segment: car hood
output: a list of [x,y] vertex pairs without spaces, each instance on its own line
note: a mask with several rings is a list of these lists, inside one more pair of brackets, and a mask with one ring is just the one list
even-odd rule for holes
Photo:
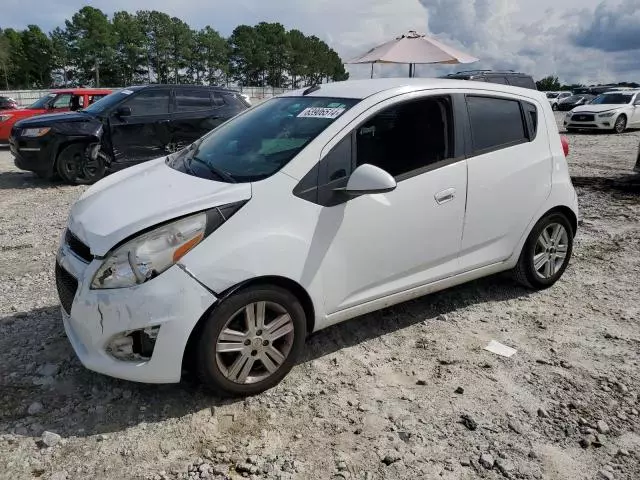
[[585,112],[594,113],[600,113],[609,111],[616,110],[626,107],[626,105],[606,104],[600,104],[596,105],[588,104],[577,107],[572,111],[575,113],[587,113]]
[[26,128],[50,126],[59,123],[79,122],[83,122],[95,120],[95,117],[83,112],[63,112],[57,113],[39,115],[22,120],[15,125],[20,128]]
[[118,243],[142,230],[178,217],[210,208],[251,198],[251,183],[229,184],[196,177],[175,170],[165,164],[165,158],[161,158],[129,168],[109,176],[87,189],[71,209],[68,225],[69,230],[81,240],[88,245],[93,255],[103,256]]

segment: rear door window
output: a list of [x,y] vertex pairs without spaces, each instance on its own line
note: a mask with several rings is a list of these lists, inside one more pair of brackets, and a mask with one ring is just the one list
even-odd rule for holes
[[176,101],[176,112],[187,112],[209,110],[213,108],[212,100],[209,91],[205,89],[176,89],[175,95]]
[[468,95],[466,99],[472,133],[473,147],[474,154],[480,154],[511,146],[528,141],[524,119],[519,101],[502,98]]

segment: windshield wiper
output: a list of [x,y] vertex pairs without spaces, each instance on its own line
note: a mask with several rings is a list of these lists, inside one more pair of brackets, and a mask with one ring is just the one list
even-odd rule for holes
[[237,183],[235,178],[230,175],[222,170],[212,166],[203,160],[194,155],[190,157],[188,165],[185,160],[185,164],[191,169],[190,164],[195,161],[200,164],[205,166],[209,172],[218,177],[224,181],[228,183]]

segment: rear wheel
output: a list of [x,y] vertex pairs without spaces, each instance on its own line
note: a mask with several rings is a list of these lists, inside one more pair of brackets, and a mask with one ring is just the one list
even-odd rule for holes
[[92,184],[101,179],[105,175],[108,158],[102,151],[99,151],[94,159],[90,158],[87,145],[82,143],[76,143],[68,146],[62,150],[57,159],[56,165],[57,171],[63,181],[72,184]]
[[240,291],[222,302],[211,314],[207,320],[197,347],[196,358],[199,377],[204,384],[217,391],[229,395],[253,395],[273,387],[280,382],[293,367],[303,348],[306,335],[306,321],[304,311],[298,299],[288,291],[274,286],[257,286]]
[[553,285],[562,275],[567,267],[572,253],[573,243],[573,231],[569,221],[562,213],[553,213],[542,218],[533,228],[524,246],[517,264],[513,271],[515,279],[524,286],[535,289],[544,289]]

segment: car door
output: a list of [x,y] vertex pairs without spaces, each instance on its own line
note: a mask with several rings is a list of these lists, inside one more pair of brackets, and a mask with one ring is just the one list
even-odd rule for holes
[[[109,117],[109,127],[113,156],[112,168],[116,169],[123,168],[130,165],[159,157],[167,153],[171,141],[170,128],[170,88],[151,88],[140,90],[131,94]],[[130,115],[120,113],[130,108]]]
[[556,126],[547,126],[541,105],[533,100],[526,102],[510,95],[477,93],[466,95],[469,123],[468,182],[467,205],[461,251],[461,268],[468,270],[503,261],[511,256],[526,228],[551,191],[552,158],[547,134],[536,135]]
[[[326,312],[331,314],[452,275],[457,271],[466,197],[466,161],[462,155],[462,134],[453,120],[454,95],[443,94],[417,97],[401,96],[379,104],[352,122],[340,139],[336,138],[324,150],[325,154],[318,168],[319,183],[317,200],[323,207],[317,228],[317,253],[320,257]],[[352,170],[365,162],[379,167],[396,177],[397,187],[388,193],[347,198],[337,190],[345,186]]]
[[172,148],[178,150],[192,143],[219,125],[222,121],[224,106],[221,96],[218,103],[213,91],[203,88],[176,87],[174,96],[175,108],[171,123],[172,141]]

